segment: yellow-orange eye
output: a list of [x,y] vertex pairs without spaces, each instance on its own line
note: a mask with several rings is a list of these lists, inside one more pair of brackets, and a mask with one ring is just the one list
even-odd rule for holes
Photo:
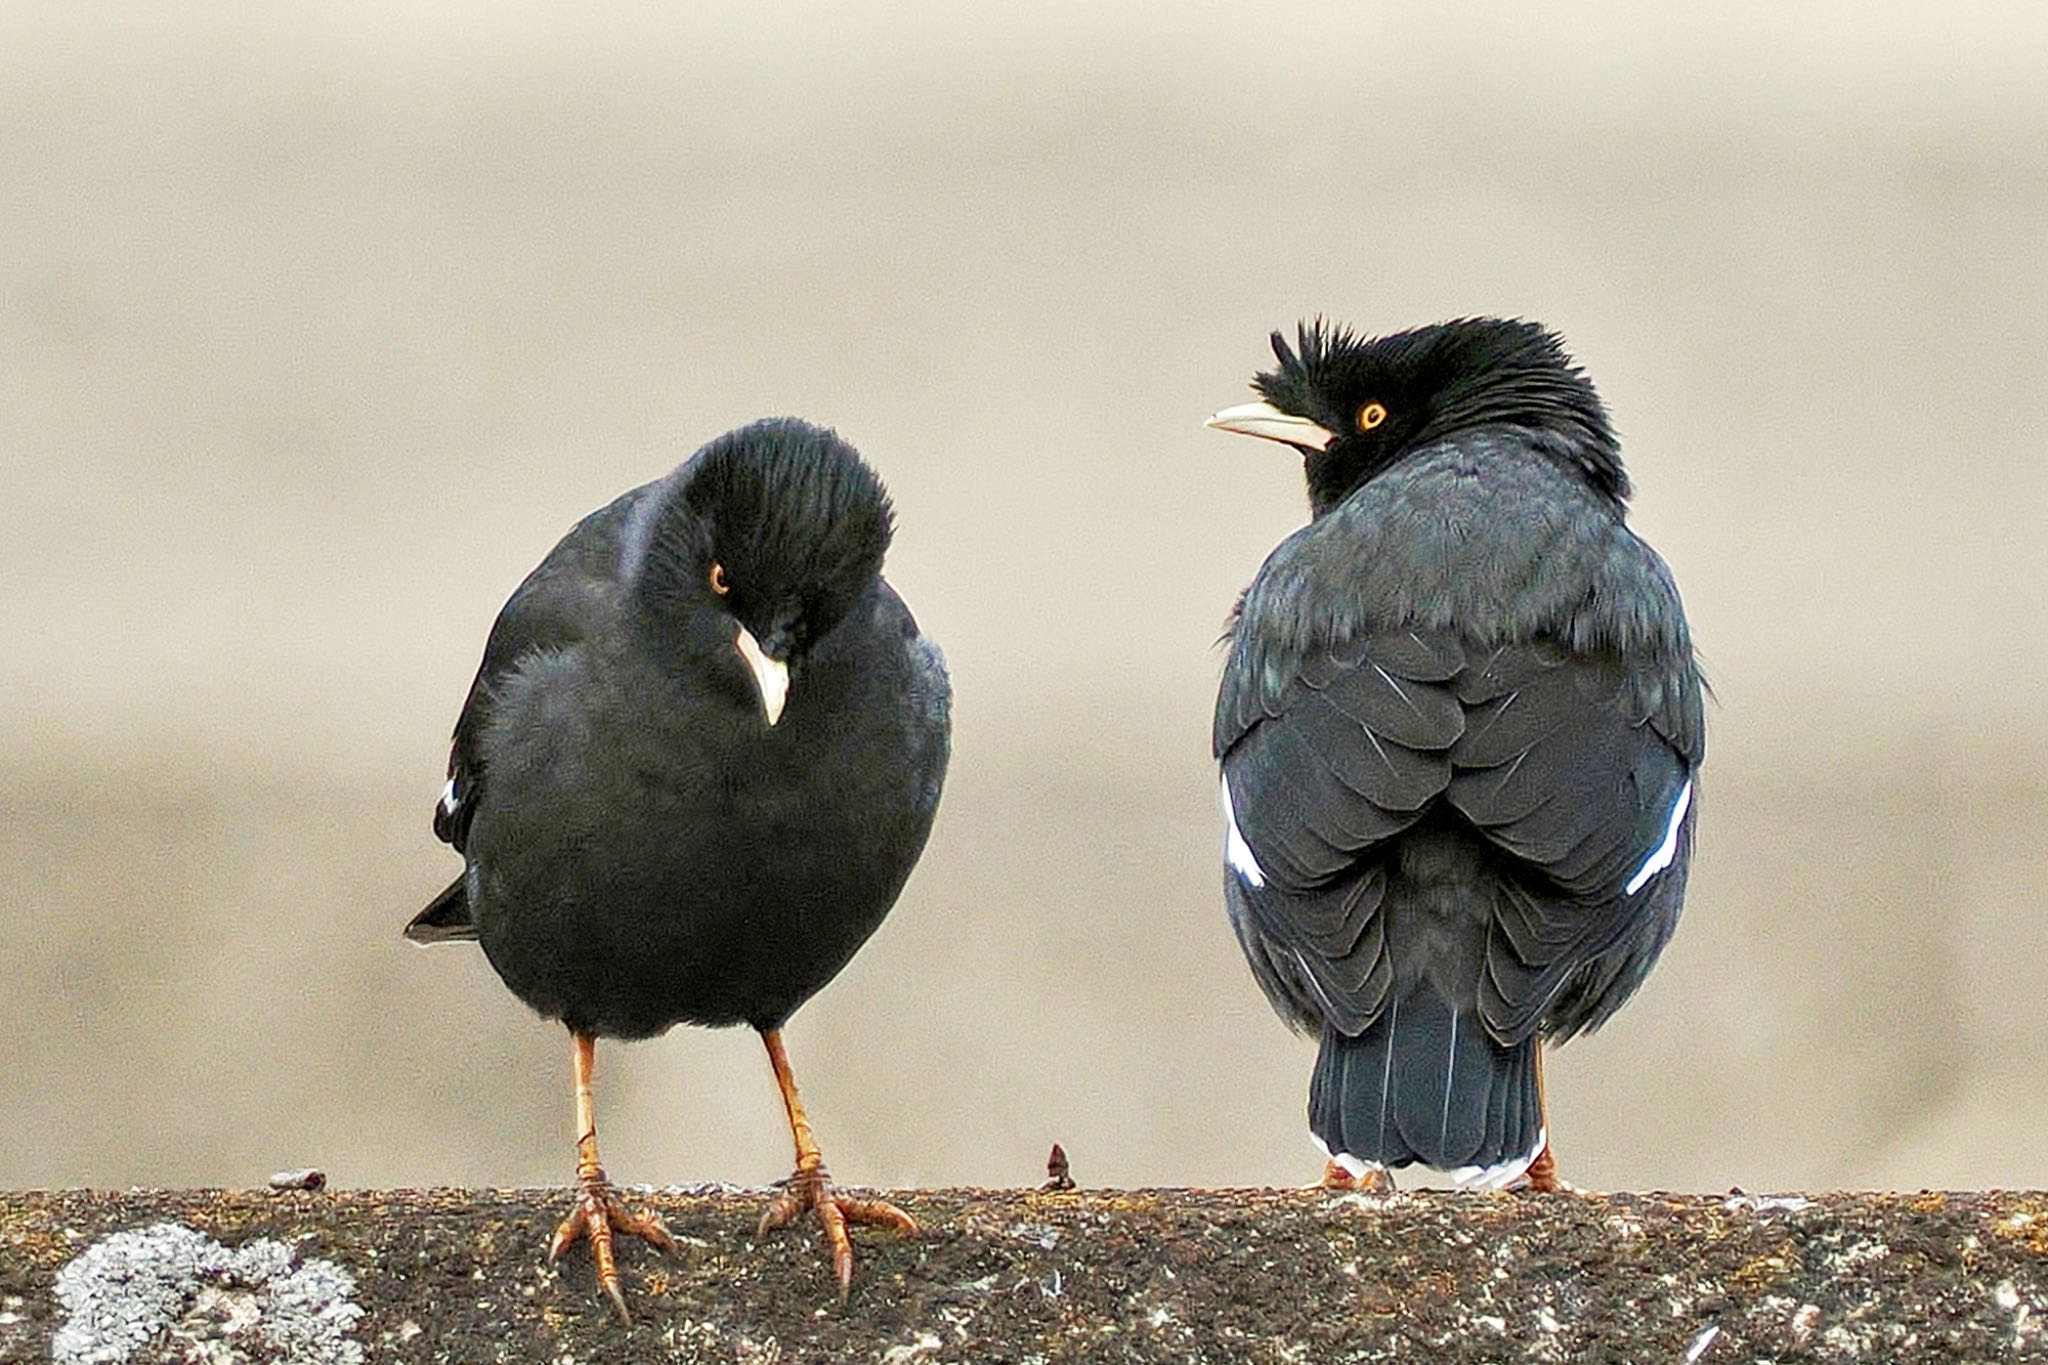
[[1387,410],[1380,402],[1374,401],[1363,404],[1357,415],[1357,426],[1362,431],[1370,431],[1381,425],[1388,416]]
[[709,572],[709,584],[714,593],[722,596],[730,593],[730,586],[721,563],[713,562]]

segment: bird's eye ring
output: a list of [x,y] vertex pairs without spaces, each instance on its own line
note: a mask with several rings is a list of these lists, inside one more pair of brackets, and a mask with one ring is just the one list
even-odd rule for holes
[[1359,410],[1357,416],[1357,426],[1362,431],[1370,431],[1378,427],[1386,420],[1388,413],[1384,405],[1376,401],[1365,403]]
[[713,592],[721,596],[727,595],[730,591],[730,587],[723,565],[717,562],[713,562],[710,567],[709,576],[709,584]]

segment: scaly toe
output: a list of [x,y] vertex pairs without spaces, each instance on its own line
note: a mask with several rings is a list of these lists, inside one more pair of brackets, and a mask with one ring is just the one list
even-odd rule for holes
[[616,1233],[638,1237],[663,1253],[673,1253],[676,1249],[676,1243],[659,1216],[651,1210],[629,1211],[613,1197],[609,1202],[608,1215]]
[[789,1225],[807,1212],[818,1218],[821,1235],[830,1249],[834,1272],[843,1301],[850,1290],[854,1259],[853,1246],[847,1230],[850,1225],[876,1226],[892,1229],[903,1235],[915,1235],[918,1225],[905,1213],[886,1202],[837,1195],[821,1166],[796,1172],[764,1212],[757,1231],[758,1236]]
[[878,1200],[867,1200],[846,1196],[834,1195],[834,1201],[847,1223],[854,1225],[884,1227],[905,1236],[916,1236],[920,1230],[912,1217],[892,1204]]
[[589,1184],[579,1190],[570,1213],[560,1221],[549,1243],[548,1262],[552,1266],[572,1244],[586,1236],[590,1242],[598,1281],[623,1322],[630,1325],[632,1317],[625,1301],[616,1266],[613,1243],[616,1236],[636,1236],[663,1253],[674,1251],[675,1243],[659,1217],[651,1211],[634,1212],[626,1208],[607,1184]]
[[757,1237],[789,1225],[809,1206],[786,1189],[774,1199],[763,1213],[757,1228]]
[[551,1238],[547,1258],[549,1265],[555,1264],[564,1252],[591,1229],[592,1212],[594,1205],[587,1201],[587,1197],[579,1194],[569,1213],[560,1220]]

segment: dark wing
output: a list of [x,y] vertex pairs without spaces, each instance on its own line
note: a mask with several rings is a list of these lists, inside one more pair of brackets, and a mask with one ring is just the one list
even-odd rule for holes
[[565,649],[595,633],[616,610],[620,588],[621,545],[633,507],[655,484],[633,490],[580,521],[535,568],[506,602],[490,632],[481,664],[455,726],[448,769],[448,780],[434,814],[435,835],[460,851],[466,847],[469,828],[488,777],[488,762],[482,743],[500,686],[535,651]]
[[407,939],[420,944],[475,941],[479,936],[468,898],[467,874],[457,878],[407,924],[403,932]]
[[1264,667],[1253,650],[1235,650],[1226,671],[1217,727],[1226,815],[1231,827],[1225,889],[1232,920],[1261,983],[1280,1012],[1297,1026],[1314,1027],[1321,1019],[1354,1034],[1378,1015],[1392,981],[1380,912],[1387,876],[1374,854],[1439,801],[1453,778],[1450,750],[1464,732],[1464,709],[1451,686],[1465,662],[1462,648],[1448,635],[1403,631],[1363,637],[1304,659],[1268,700],[1253,700],[1263,688],[1234,675]]
[[1565,1034],[1600,1022],[1639,983],[1674,924],[1691,840],[1691,776],[1701,753],[1699,682],[1690,662],[1632,674],[1610,655],[1579,656],[1544,641],[1480,651],[1447,634],[1402,630],[1365,636],[1300,661],[1282,681],[1257,650],[1234,650],[1219,701],[1217,731],[1231,831],[1225,884],[1233,922],[1260,981],[1284,1016],[1301,1026],[1326,1021],[1350,1034],[1362,1030],[1384,1006],[1392,979],[1382,920],[1389,844],[1426,814],[1447,806],[1502,853],[1478,998],[1490,1030],[1506,1042],[1538,1028]]
[[1506,1042],[1538,1029],[1557,1038],[1598,1025],[1638,986],[1674,928],[1685,882],[1695,815],[1694,774],[1704,750],[1700,679],[1689,659],[1631,672],[1613,655],[1578,656],[1541,642],[1493,650],[1462,673],[1455,686],[1467,716],[1467,731],[1451,752],[1454,773],[1445,800],[1510,859],[1515,874],[1496,878],[1479,1007],[1492,1033]]

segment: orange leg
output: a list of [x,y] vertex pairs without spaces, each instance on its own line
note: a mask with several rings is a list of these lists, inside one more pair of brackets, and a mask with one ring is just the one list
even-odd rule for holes
[[594,1066],[594,1040],[588,1035],[572,1034],[576,1102],[578,1191],[574,1208],[558,1225],[550,1244],[548,1260],[551,1265],[581,1236],[589,1236],[600,1282],[623,1322],[631,1323],[617,1273],[613,1248],[615,1234],[641,1237],[661,1251],[672,1251],[675,1245],[660,1219],[651,1212],[632,1213],[622,1205],[599,1163],[595,1129],[592,1078]]
[[842,1302],[849,1292],[853,1266],[853,1251],[847,1228],[850,1223],[888,1227],[906,1235],[916,1234],[916,1224],[908,1215],[886,1202],[856,1199],[835,1194],[800,1099],[778,1028],[762,1034],[786,1109],[796,1151],[796,1169],[782,1191],[764,1212],[756,1235],[786,1226],[807,1211],[817,1214],[832,1254]]
[[[1525,1173],[1523,1188],[1532,1192],[1551,1193],[1569,1191],[1574,1188],[1559,1178],[1551,1147],[1546,1137],[1545,1144]],[[1544,1087],[1542,1043],[1538,1040],[1536,1056],[1536,1074],[1539,1103],[1539,1126],[1548,1134],[1547,1101]]]

